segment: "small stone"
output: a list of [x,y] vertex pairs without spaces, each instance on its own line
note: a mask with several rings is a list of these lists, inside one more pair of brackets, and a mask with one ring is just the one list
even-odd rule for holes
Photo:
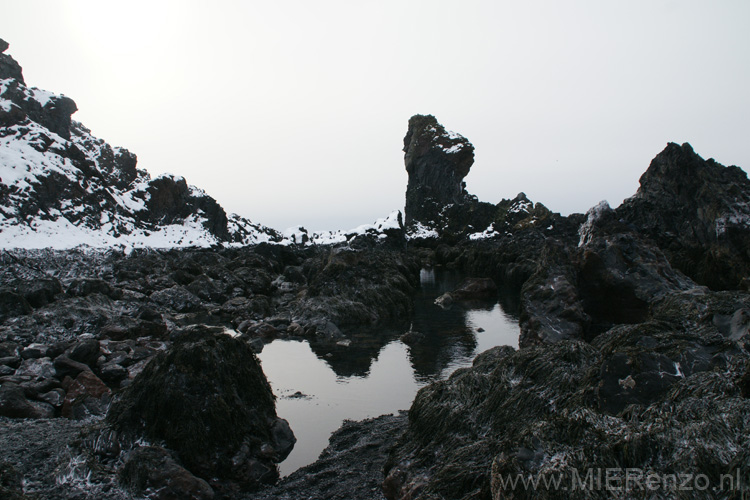
[[47,356],[49,348],[46,345],[37,343],[32,343],[21,351],[21,359],[37,359],[42,358]]
[[87,371],[91,371],[90,367],[86,364],[75,361],[64,355],[61,355],[54,360],[54,367],[58,378],[62,379],[67,376],[72,377],[77,377],[82,372]]
[[64,390],[60,388],[58,388],[45,393],[38,396],[38,399],[51,405],[57,408],[61,407],[64,402],[66,394]]

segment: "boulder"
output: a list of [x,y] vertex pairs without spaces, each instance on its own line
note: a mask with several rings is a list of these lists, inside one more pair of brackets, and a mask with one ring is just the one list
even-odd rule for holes
[[45,279],[37,279],[30,281],[23,281],[16,284],[16,289],[27,301],[32,307],[37,308],[42,307],[54,301],[57,296],[63,292],[62,286],[59,280],[55,278],[49,278]]
[[0,290],[0,321],[4,321],[6,318],[27,315],[31,313],[33,309],[26,299],[21,295],[12,291],[6,290]]
[[497,299],[498,288],[494,281],[490,278],[467,278],[456,287],[451,293],[454,300],[465,301],[493,299]]
[[83,278],[78,278],[73,280],[67,288],[66,292],[68,295],[80,297],[87,296],[94,293],[99,293],[114,299],[120,298],[121,292],[113,287],[103,279]]
[[82,371],[74,380],[68,379],[64,383],[67,392],[62,407],[62,416],[74,420],[82,420],[90,416],[97,416],[102,415],[106,412],[110,399],[111,392],[104,382],[90,371]]
[[91,371],[91,368],[85,364],[71,359],[65,355],[61,355],[56,358],[53,364],[57,378],[62,380],[66,377],[76,378],[81,372],[87,371]]
[[32,343],[23,349],[20,354],[22,359],[36,359],[46,357],[48,356],[48,346],[44,344]]
[[53,406],[47,403],[28,400],[23,389],[19,385],[9,382],[3,382],[0,388],[0,416],[15,418],[31,418],[35,419],[42,418],[51,418],[55,416],[55,410]]
[[151,294],[151,299],[158,304],[171,310],[182,313],[192,312],[196,312],[203,309],[202,301],[199,298],[184,287],[180,285],[157,291]]
[[32,359],[24,359],[14,374],[18,377],[25,377],[32,380],[50,379],[56,377],[56,372],[52,359],[44,357],[46,358]]
[[88,338],[77,342],[66,351],[67,357],[74,361],[80,362],[89,366],[95,366],[100,353],[100,345],[98,340],[94,338]]
[[[0,498],[7,500],[27,500],[30,498],[24,494],[24,480],[23,475],[19,472],[8,462],[2,460],[0,463]],[[0,52],[5,49],[3,47],[4,42],[0,39]],[[2,59],[0,60],[1,65]],[[2,75],[1,70],[0,75]]]
[[181,463],[192,473],[200,477],[238,485],[244,489],[252,489],[278,478],[276,464],[287,456],[295,440],[287,425],[276,416],[274,397],[257,359],[246,343],[223,334],[207,336],[200,334],[181,336],[170,349],[154,358],[113,404],[107,416],[108,424],[120,434],[134,441],[143,438],[152,442],[163,441],[168,448],[174,450]]

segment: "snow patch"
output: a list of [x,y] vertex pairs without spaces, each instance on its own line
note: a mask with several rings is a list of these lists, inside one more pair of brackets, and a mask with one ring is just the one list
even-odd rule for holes
[[494,229],[494,222],[484,230],[485,231],[473,233],[469,235],[469,239],[473,241],[477,240],[488,239],[492,238],[500,234]]
[[433,228],[428,227],[417,221],[407,232],[407,239],[419,239],[438,238],[439,234],[437,230]]
[[396,210],[391,212],[388,216],[381,218],[370,224],[361,225],[350,230],[342,230],[315,232],[311,234],[308,230],[301,226],[294,226],[283,231],[283,239],[280,243],[286,245],[294,244],[317,245],[329,245],[343,243],[350,241],[358,236],[365,235],[371,235],[383,240],[387,236],[384,231],[401,228],[399,221],[401,214],[400,210]]
[[34,87],[29,89],[28,90],[27,94],[31,98],[35,100],[43,107],[53,99],[59,97],[54,93]]

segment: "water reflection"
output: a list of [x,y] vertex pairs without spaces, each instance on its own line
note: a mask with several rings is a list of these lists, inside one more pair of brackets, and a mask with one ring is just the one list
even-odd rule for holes
[[[496,345],[518,345],[518,319],[511,309],[516,299],[509,294],[501,294],[499,301],[456,305],[445,311],[433,303],[436,297],[455,288],[462,278],[459,274],[426,269],[419,273],[422,285],[415,298],[415,309],[410,323],[399,329],[354,332],[348,345],[332,343],[291,341],[275,341],[265,347],[260,355],[264,370],[277,396],[277,413],[289,421],[298,441],[289,457],[280,467],[283,476],[314,461],[327,444],[329,435],[339,427],[344,419],[364,419],[408,408],[419,388],[432,381],[446,377],[457,368],[470,365],[476,354]],[[402,336],[408,330],[411,334]]]

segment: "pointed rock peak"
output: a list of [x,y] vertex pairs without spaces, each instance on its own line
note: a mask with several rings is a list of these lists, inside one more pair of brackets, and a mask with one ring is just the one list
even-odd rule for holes
[[725,167],[712,159],[706,160],[696,153],[688,142],[681,145],[670,142],[651,162],[649,167],[640,179],[640,187],[636,196],[644,198],[660,197],[667,196],[674,197],[687,205],[694,205],[697,196],[704,197],[708,196],[713,197],[729,188],[732,184],[747,185],[748,181],[746,173],[738,167]]
[[6,51],[8,49],[9,45],[5,40],[1,39],[0,40],[0,53],[2,53]]

